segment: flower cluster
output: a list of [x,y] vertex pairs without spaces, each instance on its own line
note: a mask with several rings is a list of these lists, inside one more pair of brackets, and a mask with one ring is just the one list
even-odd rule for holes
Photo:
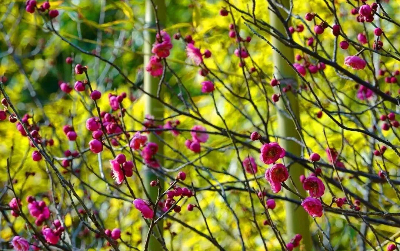
[[27,197],[28,207],[29,211],[32,216],[36,218],[35,223],[37,226],[41,226],[45,220],[46,221],[50,216],[50,211],[45,202],[43,201],[36,201],[36,199],[34,197],[30,196]]
[[133,174],[134,163],[132,161],[128,161],[126,160],[126,156],[123,154],[118,154],[115,158],[114,160],[110,160],[111,167],[113,176],[117,184],[122,184],[123,180],[124,180],[124,176],[129,177],[131,177]]
[[173,46],[171,42],[171,39],[169,35],[166,31],[163,30],[159,32],[161,33],[156,35],[156,41],[153,45],[152,51],[155,55],[151,56],[151,57],[146,67],[146,71],[150,73],[152,76],[157,77],[162,75],[163,69],[163,65],[160,61],[164,58],[167,58],[170,54],[170,50],[171,50]]
[[206,128],[200,125],[196,125],[192,127],[191,132],[192,140],[189,139],[185,141],[185,146],[192,151],[196,153],[198,153],[201,151],[201,147],[200,143],[206,143],[209,137],[208,133],[206,133]]

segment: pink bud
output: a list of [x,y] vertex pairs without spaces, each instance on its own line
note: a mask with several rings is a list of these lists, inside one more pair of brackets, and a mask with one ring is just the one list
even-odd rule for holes
[[179,171],[177,178],[183,181],[186,179],[186,173],[181,171],[180,173]]
[[386,123],[383,123],[381,127],[383,129],[381,130],[388,131],[390,128],[389,124],[385,122]]
[[89,146],[91,151],[96,154],[101,152],[102,150],[103,152],[103,146],[102,142],[96,139],[94,139],[89,142]]
[[332,32],[334,36],[339,36],[340,32],[340,26],[337,24],[336,24],[332,26]]
[[374,34],[377,36],[381,36],[383,32],[381,28],[378,27],[374,29]]
[[193,211],[194,207],[194,205],[192,204],[188,204],[187,209],[189,211]]
[[310,156],[310,160],[314,162],[321,160],[320,159],[320,155],[317,153],[312,153]]
[[119,239],[121,236],[121,230],[117,228],[116,228],[112,230],[111,234],[111,238],[115,240]]
[[205,50],[204,55],[205,58],[210,58],[212,54],[211,51],[207,50]]
[[392,243],[387,246],[387,251],[395,251],[397,248],[395,244]]
[[77,81],[74,86],[74,88],[75,90],[80,92],[85,91],[85,86],[81,81]]
[[345,50],[348,49],[349,45],[350,44],[346,41],[342,41],[341,43],[340,41],[340,47]]
[[229,11],[224,8],[220,10],[219,14],[222,16],[227,16],[229,13]]
[[388,115],[389,120],[393,121],[394,119],[395,121],[395,114],[392,112],[391,111]]
[[35,151],[32,153],[32,157],[33,161],[37,161],[36,162],[41,160],[42,158],[42,156],[39,151]]
[[52,19],[58,16],[59,14],[58,10],[50,10],[49,13],[50,18]]
[[324,28],[320,25],[315,25],[314,28],[314,32],[317,34],[322,34],[324,32]]
[[123,154],[118,154],[115,159],[119,164],[122,164],[126,162],[126,156]]
[[93,90],[95,91],[91,92],[90,96],[92,100],[96,100],[100,99],[102,94],[101,93],[101,92],[97,90]]
[[266,201],[266,205],[268,209],[272,209],[272,210],[276,207],[276,203],[274,199],[269,199]]
[[67,136],[68,140],[71,141],[75,141],[77,137],[77,135],[75,131],[69,131],[66,136]]
[[308,13],[305,15],[305,19],[308,21],[312,21],[314,19],[314,15],[310,13]]
[[273,78],[270,82],[270,85],[273,87],[277,86],[279,83],[277,79]]
[[5,111],[0,111],[0,120],[4,121],[5,120],[7,119],[7,115]]
[[[73,60],[71,57],[67,57],[66,60],[67,65],[68,64],[72,64]],[[46,3],[46,2],[45,1],[45,3]],[[48,2],[47,1],[47,3],[48,3]]]
[[273,94],[272,97],[273,102],[275,102],[275,103],[279,101],[279,95],[277,94]]
[[83,74],[84,70],[84,68],[81,64],[77,64],[75,67],[75,73],[79,75],[82,74]]

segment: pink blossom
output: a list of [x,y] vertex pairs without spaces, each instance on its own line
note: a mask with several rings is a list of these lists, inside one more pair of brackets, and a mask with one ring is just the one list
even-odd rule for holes
[[235,50],[234,53],[237,57],[246,58],[249,56],[249,55],[246,49],[244,48],[239,49],[241,50],[237,49]]
[[115,111],[119,109],[119,104],[120,102],[118,101],[118,97],[114,95],[110,95],[109,98],[109,103],[112,109],[113,110]]
[[279,163],[274,165],[270,168],[267,169],[265,173],[265,179],[269,182],[274,193],[278,193],[281,189],[281,183],[287,180],[289,176],[288,170],[287,169],[284,165]]
[[[156,40],[159,41],[166,42],[171,43],[171,38],[168,33],[164,30],[161,30],[159,34],[158,32],[156,35]],[[160,36],[161,33],[161,38]]]
[[334,148],[327,148],[326,150],[328,161],[332,163],[337,161],[338,155],[338,153],[336,149]]
[[160,43],[156,43],[154,44],[152,49],[152,53],[156,54],[159,58],[167,58],[170,54],[170,50],[172,49],[173,45],[169,42],[163,41],[165,42]]
[[266,201],[266,205],[268,209],[272,209],[272,210],[276,207],[276,203],[274,199],[269,199]]
[[157,144],[153,142],[149,142],[143,149],[141,153],[142,157],[147,160],[152,159],[154,155],[158,152],[158,146]]
[[[34,217],[44,221],[50,217],[50,212],[44,201],[34,201],[36,200],[29,202],[28,207],[30,214]],[[40,223],[39,225],[41,225]]]
[[161,59],[157,58],[156,56],[152,56],[149,61],[146,67],[146,71],[151,73],[150,74],[154,77],[157,77],[162,75],[163,71],[163,64],[161,63]]
[[243,161],[243,165],[247,173],[253,174],[257,172],[257,166],[255,161],[253,157],[246,157]]
[[368,43],[367,37],[362,33],[359,33],[357,37],[358,41],[362,44],[364,44]]
[[103,152],[103,146],[102,142],[96,139],[94,139],[89,142],[89,146],[91,151],[96,154],[101,152],[102,150]]
[[179,135],[181,133],[177,130],[175,130],[176,128],[180,123],[179,119],[174,121],[167,121],[163,128],[166,129],[170,130],[170,132],[171,132],[174,137],[175,135],[175,137]]
[[57,244],[60,238],[59,234],[58,234],[52,229],[47,227],[43,229],[42,228],[42,233],[47,242],[53,244]]
[[297,72],[303,76],[303,78],[306,74],[306,69],[303,65],[296,63],[294,63],[293,66],[297,71]]
[[113,174],[113,178],[115,179],[116,183],[120,185],[124,180],[124,174],[122,170],[120,165],[117,160],[110,160],[110,162]]
[[12,198],[8,205],[12,209],[11,213],[14,217],[18,217],[19,215],[19,209],[22,205],[21,201],[19,200],[21,199],[13,198]]
[[73,88],[71,87],[66,83],[62,83],[60,84],[60,88],[63,92],[68,93],[70,93],[71,92]]
[[152,159],[144,159],[145,164],[149,167],[154,168],[158,168],[160,167],[160,163],[154,158]]
[[311,198],[313,197],[309,197],[305,199],[304,199],[301,205],[307,212],[310,216],[315,217],[321,217],[323,213],[323,208],[321,203],[319,199]]
[[89,118],[86,122],[86,128],[91,131],[93,132],[94,131],[99,130],[100,126],[100,123],[98,122],[98,118],[94,117]]
[[203,61],[202,54],[200,50],[201,49],[196,48],[193,44],[189,43],[186,48],[187,56],[188,58],[192,59],[195,65],[200,65]]
[[303,188],[308,191],[311,197],[317,198],[321,197],[324,193],[325,191],[325,187],[322,181],[317,177],[313,176],[310,176],[303,180]]
[[202,87],[201,89],[202,93],[210,93],[214,91],[215,87],[213,83],[214,82],[208,81],[204,81],[201,83]]
[[19,236],[14,236],[11,242],[11,244],[13,247],[15,251],[28,251],[30,246],[27,240]]
[[263,145],[260,150],[261,151],[260,158],[263,163],[267,164],[271,164],[275,162],[280,158],[283,158],[285,155],[285,150],[279,146],[279,144],[275,142],[271,142],[273,143],[268,143]]
[[371,98],[373,96],[374,92],[366,87],[361,85],[358,90],[357,93],[357,98],[361,100],[365,100]]
[[140,132],[136,132],[132,139],[131,139],[130,143],[130,147],[135,150],[139,150],[141,146],[144,146],[147,141],[147,136],[143,135],[142,136]]
[[[193,126],[191,130],[192,130],[191,133],[193,141],[195,141],[203,143],[207,142],[209,135],[210,134],[206,133],[206,128],[200,125],[196,125],[194,126]],[[204,131],[204,133],[198,132],[200,131]]]
[[187,148],[195,153],[199,153],[201,150],[201,146],[199,142],[197,141],[193,141],[188,139],[188,140],[185,141],[185,145]]
[[152,219],[154,215],[154,212],[150,206],[150,203],[142,199],[135,199],[133,202],[134,205],[136,209],[137,209],[141,212],[143,217],[148,219]]
[[121,236],[121,230],[118,228],[116,228],[112,230],[111,234],[111,238],[115,240],[119,239]]
[[347,56],[345,59],[345,65],[352,67],[354,69],[359,70],[364,69],[366,65],[366,61],[361,58],[357,56]]

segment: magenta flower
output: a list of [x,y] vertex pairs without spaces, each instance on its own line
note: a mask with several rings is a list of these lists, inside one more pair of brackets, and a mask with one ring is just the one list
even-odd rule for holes
[[263,163],[267,164],[271,164],[276,162],[279,158],[283,158],[285,155],[285,150],[279,146],[279,144],[275,142],[271,142],[273,143],[268,143],[263,145],[260,150],[261,151],[260,158]]
[[334,148],[327,148],[326,150],[328,161],[332,163],[336,162],[338,157],[338,153],[336,149]]
[[111,168],[112,168],[113,178],[116,182],[118,185],[122,184],[122,183],[124,179],[124,174],[122,170],[120,165],[117,160],[110,160]]
[[170,54],[170,50],[172,49],[172,45],[171,43],[163,42],[161,43],[156,43],[154,44],[152,49],[152,53],[156,54],[159,58],[167,58]]
[[193,141],[188,139],[188,140],[185,141],[185,145],[187,148],[195,153],[199,153],[201,150],[201,146],[199,142],[197,141]]
[[160,163],[154,158],[152,159],[144,159],[145,164],[149,167],[154,168],[158,168],[160,167]]
[[289,176],[288,170],[287,169],[284,165],[279,163],[274,165],[270,168],[267,169],[265,173],[265,179],[269,182],[274,193],[278,193],[281,189],[281,183],[287,180]]
[[366,65],[366,61],[361,58],[357,56],[347,56],[345,59],[345,65],[352,67],[354,69],[359,70],[364,69]]
[[175,137],[179,135],[181,133],[177,130],[175,130],[180,123],[179,119],[174,121],[167,121],[165,125],[162,127],[165,129],[171,130],[169,131],[171,132],[174,137],[175,135]]
[[244,48],[239,49],[241,50],[237,49],[235,50],[234,53],[237,57],[246,58],[249,56],[249,55],[246,49]]
[[[196,125],[194,126],[193,126],[191,130],[192,130],[191,133],[193,141],[195,141],[199,142],[204,143],[208,140],[210,134],[206,133],[205,134],[206,128],[200,125]],[[198,132],[200,131],[204,131],[204,133]]]
[[325,191],[325,187],[322,181],[317,177],[313,176],[310,176],[303,180],[303,188],[308,191],[311,197],[315,198],[319,198],[323,195]]
[[139,150],[141,146],[144,146],[147,141],[147,136],[143,135],[140,134],[140,132],[136,132],[132,139],[131,139],[130,143],[130,147],[135,150]]
[[12,198],[8,205],[12,209],[11,213],[14,217],[18,217],[19,215],[19,209],[22,205],[21,201],[19,200],[21,199],[13,198]]
[[255,161],[253,157],[246,157],[243,161],[243,165],[245,169],[246,172],[252,174],[256,173],[257,171],[257,166]]
[[202,87],[201,89],[202,93],[209,93],[213,92],[215,88],[213,82],[209,81],[205,81],[201,83]]
[[57,244],[60,238],[60,236],[52,229],[47,227],[42,229],[42,233],[47,242],[51,244]]
[[323,208],[321,203],[319,199],[311,198],[313,197],[309,197],[305,199],[304,199],[301,205],[307,212],[310,216],[315,217],[321,217],[323,213]]
[[96,154],[101,152],[102,150],[103,152],[103,146],[102,142],[96,139],[94,139],[89,142],[89,146],[91,151]]
[[119,109],[119,104],[120,102],[118,101],[118,97],[114,95],[109,95],[109,103],[112,109],[113,110],[115,111]]
[[137,209],[141,212],[143,217],[148,219],[152,219],[154,215],[154,212],[150,206],[150,203],[142,199],[135,199],[133,202],[134,205],[136,209]]
[[293,66],[297,71],[297,72],[303,76],[303,78],[306,74],[306,69],[303,65],[296,63],[294,63]]
[[116,228],[112,230],[111,234],[111,238],[115,240],[118,240],[121,236],[121,230],[118,228]]
[[89,131],[93,131],[92,132],[100,129],[100,123],[98,122],[98,118],[96,117],[93,117],[89,118],[86,122],[86,127]]
[[161,63],[161,59],[157,58],[156,56],[152,56],[149,61],[146,67],[146,71],[151,73],[150,74],[154,77],[157,77],[162,75],[163,71],[163,64]]
[[15,251],[28,251],[30,246],[27,240],[19,236],[14,236],[11,242],[11,244],[13,247]]
[[189,43],[186,48],[187,56],[188,58],[192,59],[195,65],[200,65],[203,61],[202,54],[200,50],[201,49],[196,48],[193,44]]
[[357,93],[357,98],[361,100],[365,100],[371,98],[373,96],[374,92],[366,87],[361,85],[358,90]]
[[157,144],[153,142],[149,142],[143,149],[141,153],[142,157],[147,160],[150,159],[152,159],[154,155],[158,152],[158,146]]
[[368,43],[367,38],[363,33],[359,33],[357,37],[358,41],[362,44],[364,44]]

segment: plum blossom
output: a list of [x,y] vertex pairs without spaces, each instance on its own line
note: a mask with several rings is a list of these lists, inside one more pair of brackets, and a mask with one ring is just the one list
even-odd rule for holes
[[30,246],[27,240],[22,237],[18,236],[14,236],[11,242],[11,244],[13,247],[15,251],[28,251]]
[[161,59],[156,57],[157,56],[152,56],[149,61],[146,67],[146,71],[149,72],[151,76],[156,77],[161,76],[163,72],[163,64],[161,63]]
[[193,44],[189,43],[186,48],[187,56],[188,58],[192,59],[195,65],[200,65],[203,61],[202,54],[199,48],[196,48]]
[[349,66],[354,69],[359,70],[360,70],[364,69],[366,65],[366,61],[361,58],[357,56],[347,56],[345,59],[345,65]]
[[153,45],[152,52],[160,58],[167,58],[170,54],[170,50],[171,50],[173,46],[171,42],[171,39],[168,33],[163,30],[159,33],[161,34],[161,39],[159,34],[157,34],[156,38],[157,38],[155,43]]
[[111,167],[112,169],[113,177],[117,184],[121,185],[124,179],[124,174],[118,161],[114,160],[110,160]]
[[306,74],[306,69],[303,65],[296,63],[294,63],[293,66],[297,71],[297,72],[303,76],[303,78]]
[[265,179],[269,182],[274,193],[278,193],[281,189],[281,183],[287,180],[289,176],[288,170],[287,169],[284,165],[279,163],[274,165],[270,168],[267,169],[265,173]]
[[46,241],[51,244],[57,244],[60,238],[60,234],[59,234],[51,228],[46,227],[42,229],[42,233]]
[[243,161],[243,165],[245,169],[246,172],[252,174],[256,173],[257,171],[257,165],[253,157],[246,157]]
[[[192,130],[191,133],[193,141],[195,141],[203,143],[207,142],[208,138],[209,138],[209,134],[205,132],[206,130],[206,128],[200,125],[197,125],[193,126],[191,130]],[[198,132],[200,131],[204,131],[204,133]]]
[[361,85],[358,90],[357,93],[357,98],[361,100],[365,100],[371,98],[373,96],[374,92],[366,87]]
[[285,150],[281,147],[280,147],[278,143],[274,142],[270,143],[268,143],[263,145],[260,150],[261,152],[260,157],[261,161],[265,163],[266,164],[271,164],[275,162],[280,158],[283,158],[285,155]]
[[303,182],[303,188],[308,191],[311,197],[315,198],[319,198],[323,195],[325,191],[325,187],[322,181],[317,177],[313,176],[308,176],[310,177],[305,178]]
[[201,89],[202,93],[210,93],[214,91],[215,87],[213,83],[214,82],[208,81],[204,81],[201,83],[202,87]]
[[323,208],[321,203],[319,199],[311,198],[313,197],[309,197],[305,199],[304,199],[301,205],[307,212],[310,216],[315,217],[321,217],[323,214]]
[[142,136],[140,132],[136,132],[132,139],[131,139],[130,143],[130,147],[135,150],[139,150],[141,146],[144,146],[147,141],[147,136],[143,135]]
[[179,135],[181,133],[177,130],[175,130],[180,123],[179,119],[174,121],[167,121],[163,128],[166,129],[170,130],[170,132],[171,132],[174,137],[175,135],[175,137]]
[[154,215],[154,211],[153,210],[150,206],[150,203],[142,199],[135,199],[133,202],[134,205],[136,209],[137,209],[141,212],[143,217],[148,219],[152,219]]

